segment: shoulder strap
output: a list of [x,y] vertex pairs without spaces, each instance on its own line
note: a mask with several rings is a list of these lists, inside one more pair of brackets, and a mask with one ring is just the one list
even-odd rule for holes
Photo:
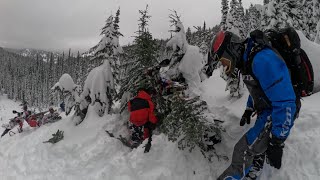
[[252,68],[254,57],[255,57],[257,53],[258,53],[262,50],[266,48],[268,48],[268,46],[260,44],[254,43],[254,44],[250,52],[249,53],[248,58],[245,62],[243,68],[244,68],[243,71],[248,74],[249,74],[255,79],[256,79],[253,73]]

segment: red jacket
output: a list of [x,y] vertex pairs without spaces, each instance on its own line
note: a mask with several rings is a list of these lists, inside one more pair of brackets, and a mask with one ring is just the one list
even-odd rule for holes
[[137,126],[142,126],[148,122],[149,121],[152,123],[156,124],[158,120],[157,119],[154,113],[154,104],[152,103],[150,95],[148,94],[144,91],[139,91],[137,96],[128,102],[128,109],[130,113],[130,122]]

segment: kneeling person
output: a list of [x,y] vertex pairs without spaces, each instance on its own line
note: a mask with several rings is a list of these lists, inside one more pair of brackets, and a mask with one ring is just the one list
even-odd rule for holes
[[141,144],[143,140],[147,139],[151,134],[153,129],[155,129],[157,121],[158,121],[154,113],[154,105],[151,99],[150,93],[150,89],[148,89],[140,88],[138,91],[138,95],[128,102],[128,109],[130,113],[130,121],[132,124],[130,127],[131,131],[132,131],[131,135],[132,147],[135,148]]

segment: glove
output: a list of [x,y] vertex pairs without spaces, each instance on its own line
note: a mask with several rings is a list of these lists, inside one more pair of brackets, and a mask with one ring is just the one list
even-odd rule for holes
[[268,147],[266,152],[267,162],[271,166],[275,168],[280,169],[281,167],[282,158],[284,145],[284,140],[278,138],[273,135],[271,135],[271,137],[269,141]]
[[252,115],[254,111],[252,109],[248,108],[247,108],[244,113],[240,121],[240,126],[244,126],[246,124],[244,123],[250,124],[251,119],[251,115]]

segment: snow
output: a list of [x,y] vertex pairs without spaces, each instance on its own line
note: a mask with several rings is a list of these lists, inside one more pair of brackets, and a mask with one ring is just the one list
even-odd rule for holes
[[[108,60],[104,60],[103,64],[91,70],[85,81],[82,94],[81,93],[81,98],[80,102],[84,100],[86,96],[90,96],[91,100],[92,100],[92,104],[95,108],[95,111],[101,116],[103,115],[108,105],[107,89],[114,89],[114,85],[112,73],[110,64]],[[95,104],[96,100],[98,100],[104,104],[101,105],[100,103],[96,103]]]
[[183,75],[187,82],[189,87],[192,89],[197,89],[195,88],[199,87],[201,81],[200,76],[200,74],[199,74],[203,66],[202,61],[204,60],[199,52],[199,48],[195,46],[188,45],[187,48],[187,50],[179,65],[179,70]]
[[74,90],[76,86],[73,80],[69,74],[63,74],[60,78],[58,82],[51,88],[53,90],[57,88],[58,88],[64,92],[70,92],[74,91]]
[[168,47],[172,47],[174,52],[175,51],[179,48],[184,52],[188,51],[187,50],[188,44],[186,38],[186,34],[182,22],[178,21],[175,26],[176,26],[177,29],[179,29],[179,33],[178,31],[167,43],[166,46]]
[[[196,148],[193,152],[179,150],[177,144],[171,142],[162,134],[154,134],[150,153],[144,153],[143,145],[132,151],[117,140],[108,136],[104,130],[110,130],[127,137],[128,133],[124,125],[129,117],[127,113],[110,115],[106,113],[101,117],[95,112],[94,106],[90,106],[85,120],[76,127],[72,121],[72,116],[66,116],[62,113],[62,120],[36,128],[31,128],[25,123],[23,132],[12,136],[6,135],[0,139],[0,179],[29,180],[54,180],[58,179],[79,180],[95,179],[100,180],[181,180],[189,179],[206,180],[215,180],[231,162],[222,157],[226,156],[230,161],[234,145],[253,124],[240,127],[239,120],[245,108],[248,92],[244,90],[244,95],[239,99],[230,98],[229,93],[225,91],[226,82],[220,76],[220,71],[214,71],[212,77],[199,84],[200,97],[207,102],[210,112],[218,119],[225,121],[223,125],[226,130],[222,135],[222,143],[215,146],[218,156],[209,163]],[[262,174],[259,180],[282,179],[298,179],[309,180],[320,179],[320,123],[320,112],[319,108],[320,92],[303,99],[300,116],[297,120],[285,145],[282,169],[277,170],[266,164]],[[12,110],[20,110],[19,102],[10,101],[4,96],[0,96],[0,123],[7,123],[13,117]],[[93,83],[97,73],[105,75],[102,79],[109,80],[104,67],[111,66],[107,63],[89,73],[85,88],[93,88],[94,95],[104,89],[99,82]],[[316,72],[320,66],[317,60],[319,45],[306,40],[299,31],[303,48],[309,56]],[[189,46],[186,55],[187,61],[181,60],[185,64],[180,66],[183,72],[196,72],[198,68],[191,59],[200,57],[198,48]],[[58,129],[64,131],[64,139],[56,144],[44,144]],[[73,87],[68,75],[64,75],[57,85],[69,90]],[[319,75],[317,74],[315,84],[319,85],[320,81]],[[123,101],[128,97],[124,96]]]
[[182,73],[183,77],[185,78],[189,88],[193,91],[197,91],[196,89],[199,87],[201,80],[200,76],[202,67],[204,66],[203,63],[203,58],[200,52],[200,51],[199,47],[189,45],[187,42],[186,38],[186,34],[183,25],[179,20],[175,25],[177,30],[179,30],[179,31],[175,33],[174,37],[173,37],[167,42],[166,46],[168,47],[172,47],[173,51],[182,54],[184,54],[183,57],[179,63],[178,61],[178,65],[173,65],[175,64],[175,60],[171,60],[169,67],[165,73],[166,74],[166,78],[170,79],[174,79],[180,73]]
[[320,58],[320,53],[319,48],[320,50],[320,45],[308,40],[303,34],[301,31],[298,31],[299,36],[301,41],[301,48],[305,51],[308,56],[313,67],[314,75],[314,92],[319,92],[320,90],[320,61],[319,56]]
[[[216,158],[210,164],[197,149],[192,152],[178,150],[177,144],[168,141],[163,134],[153,136],[152,147],[148,154],[143,153],[143,145],[131,151],[117,140],[108,136],[104,131],[106,129],[119,131],[125,121],[125,118],[106,114],[100,118],[94,111],[93,107],[89,106],[88,114],[85,120],[78,126],[73,125],[71,118],[61,114],[62,120],[55,123],[46,125],[39,128],[32,128],[25,124],[24,131],[11,137],[7,135],[0,140],[0,179],[49,180],[61,179],[76,180],[99,179],[116,180],[165,180],[169,179],[182,180],[188,179],[207,180],[214,180],[229,165],[229,161]],[[319,108],[320,94],[318,93],[304,99],[300,116],[296,121],[285,147],[284,152],[283,166],[281,170],[274,169],[266,165],[260,180],[279,179],[319,179],[320,175],[318,158],[320,160],[320,122],[318,118],[320,114]],[[208,104],[211,113],[225,121],[224,126],[228,132],[223,135],[223,143],[216,146],[218,155],[226,155],[230,160],[234,145],[243,134],[248,130],[251,126],[239,127],[239,120],[244,110],[248,92],[238,100],[228,98],[228,92],[223,91],[226,83],[220,76],[219,71],[214,71],[214,75],[201,84],[201,96]],[[1,122],[5,123],[13,116],[12,109],[20,109],[19,102],[14,102],[2,96],[0,100],[0,106]],[[46,144],[42,143],[50,138],[58,129],[64,131],[64,139],[56,144]]]

